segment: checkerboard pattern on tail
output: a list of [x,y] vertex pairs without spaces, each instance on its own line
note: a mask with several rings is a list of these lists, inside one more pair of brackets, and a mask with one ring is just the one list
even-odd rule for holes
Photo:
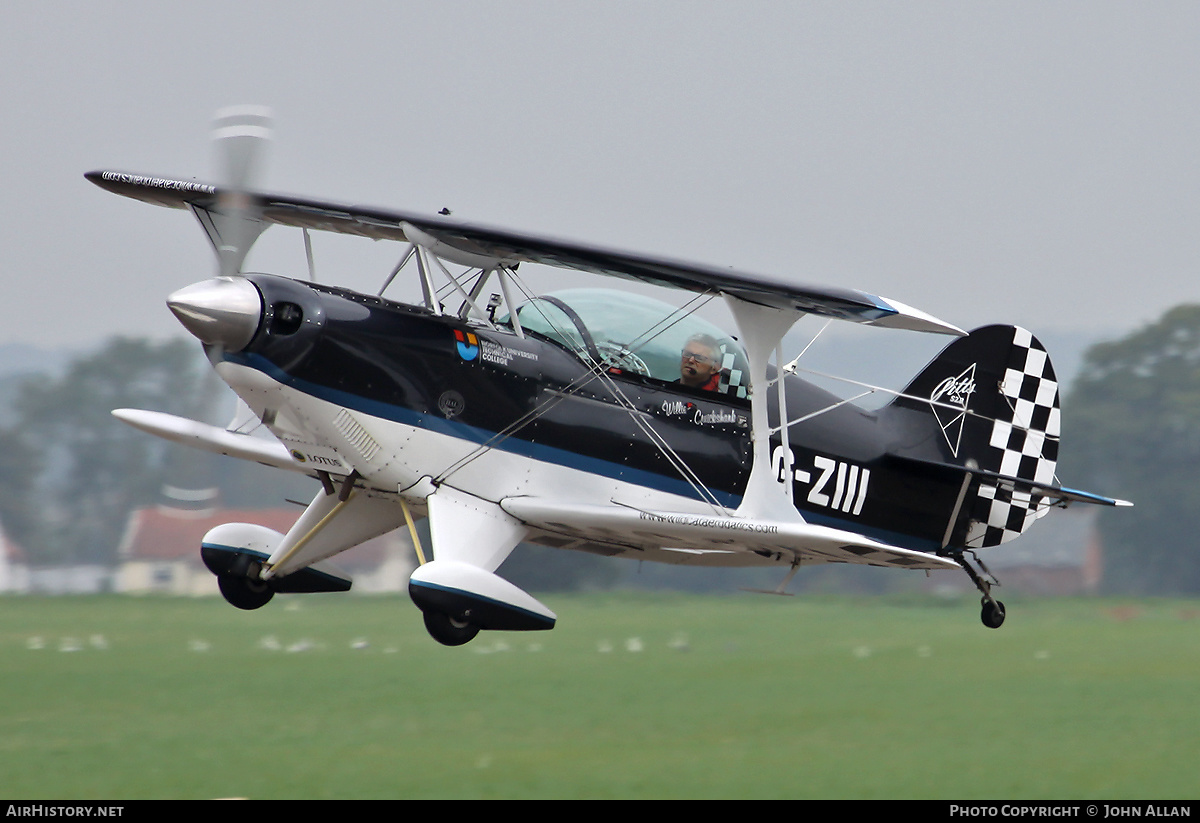
[[1009,325],[992,325],[979,328],[951,343],[919,373],[885,411],[887,425],[896,432],[896,455],[932,464],[961,467],[968,475],[961,499],[946,510],[951,519],[943,536],[946,546],[981,548],[998,545],[1017,537],[1048,509],[1049,502],[1031,489],[1030,484],[1054,485],[1060,432],[1059,385],[1045,347],[1027,330]]
[[[1010,413],[996,415],[987,446],[996,453],[981,463],[997,466],[1001,475],[1053,485],[1060,437],[1059,387],[1049,357],[1040,342],[1027,330],[1013,326],[1013,336],[1003,377],[997,388]],[[1020,535],[1033,521],[1047,512],[1048,506],[1038,495],[1013,489],[1008,483],[984,481],[980,484],[973,506],[967,544],[971,547],[988,547],[1002,544]]]

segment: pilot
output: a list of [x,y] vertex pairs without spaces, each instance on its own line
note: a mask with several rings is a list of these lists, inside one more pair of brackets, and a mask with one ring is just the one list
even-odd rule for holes
[[720,380],[720,350],[718,340],[706,334],[696,334],[689,338],[682,351],[679,384],[706,391],[717,391]]

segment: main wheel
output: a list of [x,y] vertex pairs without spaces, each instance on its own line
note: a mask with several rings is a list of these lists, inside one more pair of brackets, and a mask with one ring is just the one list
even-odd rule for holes
[[981,619],[984,625],[990,628],[998,628],[1003,624],[1006,614],[1004,604],[1000,601],[992,601],[984,599],[982,603]]
[[241,576],[227,575],[218,575],[218,581],[219,589],[228,603],[240,609],[247,610],[259,609],[272,599],[274,592],[266,583]]
[[451,646],[463,645],[473,639],[479,633],[479,627],[468,622],[444,613],[430,610],[423,613],[426,629],[433,638],[444,645]]

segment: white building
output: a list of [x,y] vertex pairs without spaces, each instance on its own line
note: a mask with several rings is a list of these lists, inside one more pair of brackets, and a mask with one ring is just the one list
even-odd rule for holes
[[0,594],[25,593],[29,591],[30,583],[30,573],[23,551],[19,546],[9,539],[2,527],[0,527]]
[[[215,526],[230,522],[254,523],[285,533],[302,513],[298,507],[253,510],[221,509],[192,510],[165,506],[152,506],[134,510],[131,514],[118,553],[118,566],[113,585],[115,591],[123,593],[157,593],[181,595],[199,595],[218,594],[216,579],[204,566],[200,557],[200,544],[205,533]],[[415,567],[415,553],[408,535],[401,530],[374,539],[334,557],[332,561],[351,575],[354,581],[352,591],[359,593],[406,592],[408,578]]]

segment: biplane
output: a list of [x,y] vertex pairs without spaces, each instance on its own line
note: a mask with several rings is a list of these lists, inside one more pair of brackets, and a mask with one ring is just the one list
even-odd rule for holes
[[[269,135],[269,114],[249,106],[220,113],[215,138],[225,164],[220,185],[111,171],[91,171],[86,178],[109,192],[192,213],[214,244],[218,275],[172,293],[166,303],[185,328],[200,340],[216,372],[240,398],[242,415],[225,428],[151,411],[122,409],[113,414],[133,426],[170,440],[312,476],[321,486],[287,534],[250,524],[228,523],[205,534],[199,552],[227,601],[242,610],[262,607],[277,593],[349,590],[353,582],[330,558],[381,533],[409,528],[419,557],[408,588],[431,636],[447,646],[469,642],[480,630],[543,630],[555,626],[556,614],[495,571],[521,542],[617,557],[696,566],[776,566],[781,571],[780,594],[803,565],[847,563],[915,570],[961,569],[980,590],[982,623],[999,628],[1006,611],[991,589],[997,582],[975,553],[1016,538],[1053,506],[1128,503],[1060,486],[1054,478],[1060,431],[1059,388],[1046,350],[1027,330],[997,324],[969,332],[896,301],[846,288],[832,288],[463,222],[447,214],[422,214],[265,193],[254,187],[255,159]],[[784,335],[805,315],[951,337],[948,347],[884,406],[871,411],[804,380],[782,350]],[[364,294],[315,281],[309,235],[317,230],[397,242],[396,263],[377,294]],[[518,268],[533,264],[668,287],[680,305],[606,288],[578,288],[540,295],[526,288]],[[242,271],[247,252],[266,227],[299,228],[309,263],[308,278]],[[733,335],[696,314],[699,304],[724,300],[738,328]],[[384,296],[401,272],[416,278],[423,299],[410,305]],[[428,517],[430,546],[423,546],[413,523]],[[270,432],[271,438],[249,435],[247,422]]]

